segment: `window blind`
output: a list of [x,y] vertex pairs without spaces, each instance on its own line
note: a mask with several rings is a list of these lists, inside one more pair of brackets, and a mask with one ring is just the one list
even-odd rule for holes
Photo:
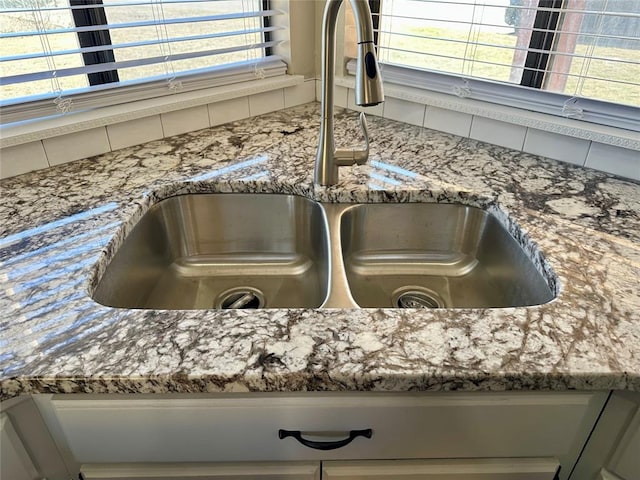
[[[396,66],[425,72],[419,83],[433,83],[437,89],[462,96],[489,96],[493,90],[499,96],[523,97],[523,89],[508,94],[495,85],[511,85],[562,94],[562,115],[579,118],[585,117],[585,107],[590,110],[598,102],[619,105],[623,113],[602,113],[603,123],[637,127],[638,109],[640,105],[640,1],[634,0],[381,0],[373,18],[379,24],[378,39],[380,61],[388,66],[383,72],[386,80],[393,78]],[[608,117],[626,117],[622,122],[609,122]],[[405,83],[408,75],[400,73],[398,77]],[[452,78],[462,78],[464,82],[452,82]],[[429,73],[439,74],[429,77]]]
[[121,101],[164,95],[169,93],[284,73],[284,64],[270,53],[278,43],[272,34],[279,29],[272,20],[279,12],[269,8],[269,2],[264,0],[0,0],[0,88],[4,122],[18,118],[16,111],[31,103],[41,116],[43,111],[64,112],[102,103],[111,104],[118,101],[116,92],[123,93]]

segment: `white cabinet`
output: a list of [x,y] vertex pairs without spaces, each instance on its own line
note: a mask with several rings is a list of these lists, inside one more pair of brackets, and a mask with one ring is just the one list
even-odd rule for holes
[[271,462],[267,463],[247,463],[197,464],[126,464],[86,465],[82,467],[82,475],[85,480],[122,480],[126,479],[147,480],[184,480],[192,478],[199,480],[320,480],[320,464],[295,462],[279,463]]
[[[337,393],[212,395],[195,397],[59,395],[49,398],[47,419],[77,463],[114,463],[347,460],[370,459],[552,457],[567,463],[574,461],[594,423],[601,406],[592,393],[512,393],[451,393],[413,394]],[[338,440],[354,429],[372,429],[372,438],[357,437],[344,448],[327,451],[310,449],[292,438],[279,439],[279,429],[300,430],[304,437],[321,441]]]
[[631,392],[613,392],[610,398],[571,477],[572,480],[635,480],[640,479],[640,394]]
[[39,473],[32,460],[15,430],[11,421],[5,413],[0,413],[0,478],[16,480],[33,480],[39,478]]
[[65,464],[51,435],[41,416],[39,410],[30,396],[14,398],[0,403],[0,479],[5,480],[64,479],[70,478],[69,470]]
[[84,480],[122,480],[126,479],[147,480],[185,480],[191,478],[201,480],[321,480],[409,480],[552,480],[559,466],[557,459],[549,458],[532,458],[528,459],[477,459],[455,460],[414,460],[352,461],[260,463],[248,462],[213,464],[131,464],[83,465],[82,473]]
[[[103,395],[68,394],[60,395],[35,395],[22,403],[37,411],[38,424],[46,425],[46,435],[38,435],[31,424],[36,416],[21,414],[21,430],[29,435],[28,447],[31,456],[51,480],[75,478],[82,468],[85,478],[213,478],[253,478],[297,480],[317,479],[320,462],[325,464],[325,478],[368,478],[455,479],[460,477],[475,480],[487,478],[523,480],[553,480],[559,467],[558,480],[567,480],[602,409],[608,393],[560,392],[437,392],[433,393],[302,392],[294,393]],[[333,442],[346,438],[351,430],[371,430],[371,436],[357,436],[343,447],[330,450],[312,449],[298,441]],[[279,436],[280,429],[300,432],[300,439]],[[366,472],[354,476],[354,466]],[[637,440],[629,440],[632,449]],[[394,473],[384,474],[392,466]],[[9,411],[19,413],[16,406]]]
[[457,460],[411,460],[377,461],[323,462],[323,480],[452,480],[553,480],[559,465],[557,459],[551,458],[532,458],[530,459],[479,459]]

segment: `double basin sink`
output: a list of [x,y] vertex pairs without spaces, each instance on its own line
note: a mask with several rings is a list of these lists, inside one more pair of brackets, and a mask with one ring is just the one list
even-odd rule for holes
[[407,203],[399,204],[322,204],[293,194],[194,194],[171,197],[152,206],[131,231],[105,270],[92,296],[103,305],[122,308],[176,309],[335,308],[498,308],[538,305],[551,301],[555,296],[547,282],[520,245],[493,215],[479,208],[455,204]]

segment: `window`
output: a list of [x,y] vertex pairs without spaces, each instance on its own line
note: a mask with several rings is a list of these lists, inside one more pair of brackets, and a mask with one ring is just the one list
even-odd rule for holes
[[385,79],[468,97],[630,129],[637,130],[640,111],[640,0],[376,0],[371,2],[378,27],[379,55]]
[[0,62],[1,71],[0,84],[3,112],[3,123],[28,118],[158,96],[238,81],[284,73],[284,63],[271,55],[274,45],[273,32],[280,28],[273,25],[272,18],[279,13],[269,9],[269,0],[0,0]]

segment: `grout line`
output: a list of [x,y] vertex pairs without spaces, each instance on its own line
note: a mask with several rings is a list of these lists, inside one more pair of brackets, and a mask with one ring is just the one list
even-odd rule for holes
[[425,109],[423,117],[422,127],[424,128],[428,128],[426,126],[428,111],[431,107],[429,105],[425,105]]
[[475,139],[471,136],[472,134],[473,126],[476,119],[476,115],[471,115],[471,121],[469,125],[468,134],[467,132],[466,138],[468,138]]
[[468,129],[466,133],[467,134],[463,136],[466,138],[471,138],[471,131],[473,124],[475,116],[473,115],[471,115],[471,120],[469,123]]
[[166,138],[165,131],[164,123],[162,119],[162,113],[161,113],[159,114],[158,114],[162,135],[162,139]]
[[53,167],[53,166],[50,161],[49,156],[49,152],[47,152],[47,151],[44,139],[43,140],[39,140],[42,145],[43,150],[45,155],[46,160],[49,167],[49,168]]
[[110,137],[108,131],[107,126],[101,127],[104,128],[106,137],[107,138],[107,142],[109,146],[109,150],[110,152],[114,151],[113,147],[112,146]]
[[581,165],[584,167],[588,166],[587,165],[587,161],[591,152],[592,147],[594,142],[593,141],[589,141],[589,146],[586,153],[583,163]]
[[212,126],[211,113],[214,104],[206,104],[207,113],[208,127],[211,128]]
[[524,148],[524,145],[528,131],[528,127],[524,127],[523,125],[524,130],[524,134],[523,136],[522,143],[518,149],[517,147],[517,150],[522,152]]
[[523,145],[520,151],[527,153],[531,153],[530,152],[526,152],[525,148],[525,144],[526,145],[530,130],[530,127],[526,127],[525,134],[524,138]]
[[49,160],[49,155],[48,155],[44,145],[44,141],[42,140],[37,141],[39,142],[42,148],[42,150],[44,154],[46,162],[49,168],[53,167],[52,166]]

